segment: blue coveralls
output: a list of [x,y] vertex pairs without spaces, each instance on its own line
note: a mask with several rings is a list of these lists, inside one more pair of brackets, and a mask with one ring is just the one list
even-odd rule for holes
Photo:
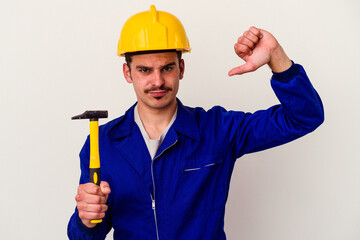
[[[237,111],[228,111],[218,106],[206,111],[201,108],[185,107],[178,99],[178,111],[176,120],[169,130],[153,161],[152,161],[140,131],[134,120],[134,105],[124,115],[100,127],[99,142],[100,148],[102,179],[109,183],[112,191],[108,199],[109,209],[103,222],[92,229],[88,229],[81,222],[76,209],[70,220],[68,227],[68,235],[70,239],[104,239],[109,230],[114,227],[114,239],[169,240],[226,240],[224,229],[224,212],[232,173],[236,159],[245,154],[266,149],[292,141],[316,129],[324,120],[323,106],[317,93],[311,84],[303,68],[294,63],[291,68],[282,73],[273,75],[271,85],[281,104],[251,114]],[[81,183],[89,182],[89,140],[88,138],[80,154],[81,162]]]

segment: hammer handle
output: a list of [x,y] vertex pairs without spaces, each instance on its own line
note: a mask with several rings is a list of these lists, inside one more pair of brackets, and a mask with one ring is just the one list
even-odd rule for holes
[[[99,128],[97,119],[95,120],[91,119],[90,122],[90,161],[89,165],[90,181],[91,182],[99,186],[100,186],[101,178],[100,166],[99,145]],[[92,223],[101,223],[103,219],[96,219],[89,221]]]
[[91,168],[89,169],[90,173],[90,182],[96,184],[98,186],[100,186],[101,178],[101,172],[100,168]]

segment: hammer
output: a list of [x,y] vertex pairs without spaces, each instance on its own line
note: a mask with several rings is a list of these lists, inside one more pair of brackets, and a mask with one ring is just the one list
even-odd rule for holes
[[[99,130],[98,119],[101,118],[107,118],[108,116],[108,111],[86,111],[82,114],[78,115],[71,118],[72,120],[79,119],[89,119],[90,121],[90,160],[89,166],[90,178],[90,182],[100,186],[101,178],[100,166],[99,145]],[[91,223],[98,223],[102,222],[102,219],[94,219],[96,220],[91,220]]]

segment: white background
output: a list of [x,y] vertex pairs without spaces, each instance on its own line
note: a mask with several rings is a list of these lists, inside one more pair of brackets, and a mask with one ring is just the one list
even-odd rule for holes
[[88,132],[88,121],[70,121],[71,117],[89,109],[107,109],[110,117],[102,123],[121,115],[136,99],[131,86],[126,83],[122,75],[123,59],[116,56],[117,39],[125,19],[138,12],[148,10],[151,3],[155,3],[158,9],[173,13],[181,20],[186,29],[193,51],[184,55],[186,66],[185,78],[181,82],[179,97],[185,105],[209,108],[214,105],[221,105],[229,109],[249,111],[266,108],[278,102],[269,85],[271,74],[268,66],[247,75],[228,78],[227,71],[243,62],[233,53],[233,45],[238,37],[253,24],[274,34],[292,60],[303,65],[323,100],[325,108],[325,123],[315,132],[299,140],[277,148],[246,156],[238,160],[233,176],[226,214],[225,227],[228,239],[266,240],[326,240],[360,240],[360,179],[359,108],[360,2],[356,0],[249,0],[235,1],[183,0],[179,1],[67,0],[0,0],[0,160],[1,206],[0,239],[66,239],[67,223],[75,207],[74,198],[80,173],[78,154]]

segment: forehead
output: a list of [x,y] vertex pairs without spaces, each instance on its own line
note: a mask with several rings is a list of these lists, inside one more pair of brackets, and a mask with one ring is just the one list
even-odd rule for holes
[[178,61],[177,53],[175,52],[164,52],[160,53],[142,54],[132,56],[132,60],[131,65],[134,66],[140,66],[138,65],[153,67],[159,66],[163,66],[173,62],[177,63]]

